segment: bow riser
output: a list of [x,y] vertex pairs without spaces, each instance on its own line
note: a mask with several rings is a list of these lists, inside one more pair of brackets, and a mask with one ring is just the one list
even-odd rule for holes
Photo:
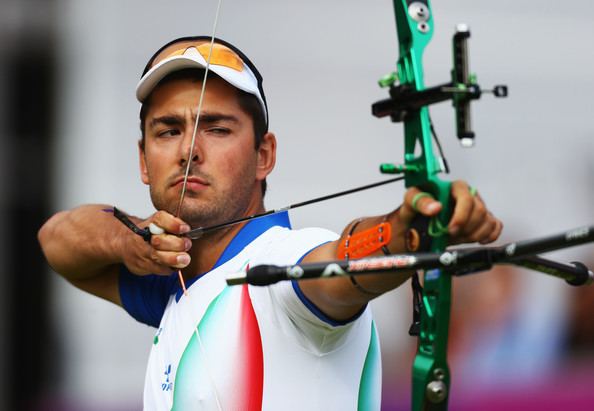
[[[451,297],[451,276],[443,275],[440,270],[432,270],[424,274],[424,289],[421,307],[421,320],[418,349],[413,366],[413,389],[412,396],[413,410],[432,409],[446,409],[449,389],[449,370],[446,359]],[[406,112],[403,119],[405,139],[405,183],[407,187],[417,186],[430,193],[443,204],[443,208],[438,218],[442,226],[447,226],[450,216],[450,183],[439,179],[438,174],[444,171],[443,160],[434,154],[431,133],[431,123],[427,106],[420,109]],[[433,20],[429,1],[394,0],[394,5],[400,52],[397,64],[399,87],[406,92],[418,92],[424,90],[423,67],[422,59],[424,50],[433,35]],[[447,236],[443,235],[432,239],[430,249],[436,252],[443,251],[447,244]]]

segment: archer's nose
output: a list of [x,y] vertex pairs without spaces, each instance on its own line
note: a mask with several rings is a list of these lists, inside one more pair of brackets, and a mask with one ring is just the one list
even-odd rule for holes
[[180,165],[187,165],[188,159],[193,163],[199,163],[204,157],[202,153],[201,144],[198,133],[194,139],[192,138],[193,132],[193,128],[186,133],[186,138],[184,138],[181,145],[180,158]]

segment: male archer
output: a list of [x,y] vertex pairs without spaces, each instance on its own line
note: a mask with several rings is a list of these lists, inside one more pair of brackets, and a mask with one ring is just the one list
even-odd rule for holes
[[[139,146],[141,180],[148,185],[156,213],[145,219],[128,217],[140,227],[156,226],[164,230],[146,242],[115,218],[106,205],[88,205],[55,214],[39,231],[39,240],[50,265],[76,287],[119,305],[139,321],[158,329],[151,351],[145,380],[144,407],[148,410],[263,410],[331,410],[380,409],[381,369],[378,340],[368,302],[407,281],[408,275],[372,275],[297,282],[283,282],[267,287],[226,287],[226,276],[262,263],[282,265],[347,258],[354,255],[380,255],[405,251],[404,233],[415,215],[436,216],[442,205],[413,187],[407,191],[402,206],[385,215],[358,219],[347,225],[341,236],[320,228],[292,229],[286,212],[212,231],[193,241],[184,235],[192,228],[209,226],[263,212],[267,178],[276,162],[276,136],[268,130],[269,117],[260,73],[244,54],[232,45],[218,39],[211,48],[208,37],[190,37],[174,40],[157,51],[146,66],[135,93],[142,104],[140,115],[142,137]],[[451,242],[494,242],[503,226],[464,182],[454,182],[451,194],[456,204],[448,227]],[[350,241],[363,232],[373,233],[378,225],[390,226],[383,245],[375,249],[359,248]],[[203,95],[201,91],[209,54],[208,75]],[[183,281],[173,271],[181,270]],[[192,145],[196,120],[198,128]]]

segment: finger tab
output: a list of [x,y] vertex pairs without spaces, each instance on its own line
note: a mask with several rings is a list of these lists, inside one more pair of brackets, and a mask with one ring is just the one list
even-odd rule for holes
[[153,223],[150,223],[149,225],[149,229],[152,235],[160,235],[165,233],[165,230],[162,228]]

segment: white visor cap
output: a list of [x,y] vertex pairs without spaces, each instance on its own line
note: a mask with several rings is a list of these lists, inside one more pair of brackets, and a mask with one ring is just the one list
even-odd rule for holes
[[[193,46],[189,46],[183,53],[168,57],[159,62],[143,75],[136,88],[136,96],[139,102],[143,103],[160,81],[168,75],[174,72],[189,68],[193,68],[206,69],[208,55],[204,56]],[[252,95],[256,96],[262,107],[266,123],[268,123],[267,112],[267,108],[259,88],[258,80],[250,68],[240,59],[241,63],[241,67],[227,65],[223,64],[218,64],[216,59],[211,58],[211,63],[207,69],[211,71],[233,86]],[[217,42],[214,47],[218,47]]]

